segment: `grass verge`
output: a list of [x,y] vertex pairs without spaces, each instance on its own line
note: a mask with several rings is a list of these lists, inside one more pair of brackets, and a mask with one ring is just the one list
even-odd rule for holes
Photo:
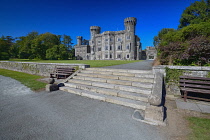
[[12,70],[0,69],[0,75],[7,76],[5,77],[10,77],[17,80],[18,81],[19,81],[24,85],[30,88],[30,89],[35,91],[43,88],[46,86],[46,83],[44,83],[36,80],[42,78],[41,76],[33,75],[21,72],[13,71]]
[[45,63],[66,63],[87,64],[91,66],[89,67],[102,67],[109,66],[118,65],[132,63],[142,61],[140,60],[37,60],[21,59],[10,59],[10,61],[28,62],[32,62]]
[[193,117],[188,117],[188,119],[190,123],[190,127],[192,128],[192,132],[190,136],[189,137],[190,140],[209,140],[210,138],[210,119],[203,118]]

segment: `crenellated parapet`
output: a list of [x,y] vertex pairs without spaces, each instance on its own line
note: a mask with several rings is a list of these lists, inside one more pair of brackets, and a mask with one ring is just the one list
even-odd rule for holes
[[98,26],[90,26],[90,29],[93,30],[99,30],[102,29]]
[[82,39],[82,36],[77,36],[77,39]]
[[124,24],[129,24],[136,25],[137,21],[138,20],[134,17],[129,17],[124,19]]
[[98,26],[91,26],[90,29],[91,34],[91,38],[93,38],[95,35],[100,34],[101,30],[102,29]]

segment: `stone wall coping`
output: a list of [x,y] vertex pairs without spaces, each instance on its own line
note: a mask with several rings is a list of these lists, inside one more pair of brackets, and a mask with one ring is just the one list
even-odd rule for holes
[[84,64],[72,63],[45,63],[31,62],[24,62],[10,61],[0,61],[0,62],[4,62],[15,63],[21,63],[32,64],[36,64],[47,65],[45,64],[50,65],[71,65],[82,66],[86,65],[90,66],[88,64]]
[[165,69],[165,67],[167,67],[171,69],[180,69],[187,70],[202,71],[210,71],[210,66],[179,66],[165,65],[161,65],[157,66],[154,66],[153,69]]

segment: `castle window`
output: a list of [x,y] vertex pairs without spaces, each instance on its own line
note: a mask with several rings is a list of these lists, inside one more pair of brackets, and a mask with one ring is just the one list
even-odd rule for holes
[[105,39],[105,41],[108,41],[108,39]]
[[101,51],[101,48],[98,48],[98,51]]
[[112,58],[112,54],[110,54],[110,58]]
[[105,58],[108,58],[108,54],[107,55],[106,53]]
[[128,44],[126,49],[129,50],[130,48],[129,44]]
[[105,50],[108,50],[108,46],[105,46]]
[[129,58],[129,55],[127,55],[127,58]]
[[117,58],[121,58],[121,55],[119,54],[118,53]]
[[118,41],[121,41],[121,38],[118,38]]
[[130,30],[130,27],[128,25],[127,30]]
[[121,46],[119,44],[118,49],[119,50],[121,50]]
[[99,44],[102,42],[99,40],[98,43]]
[[110,44],[110,50],[112,50],[112,46]]
[[113,41],[112,37],[111,39],[110,37],[110,41]]
[[127,39],[129,40],[130,39],[130,35],[126,37],[128,38]]

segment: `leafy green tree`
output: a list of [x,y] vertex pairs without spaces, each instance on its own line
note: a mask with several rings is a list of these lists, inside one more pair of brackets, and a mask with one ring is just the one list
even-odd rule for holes
[[197,24],[201,22],[205,22],[209,21],[210,23],[210,0],[200,0],[202,1],[197,1],[195,2],[185,9],[181,16],[179,28],[182,28],[191,24]]
[[10,58],[18,58],[19,52],[19,48],[17,44],[15,42],[10,48],[9,52],[10,54]]
[[18,47],[19,51],[19,58],[26,59],[30,58],[29,57],[31,58],[33,56],[32,51],[32,44],[33,40],[34,40],[39,36],[38,32],[34,31],[31,32],[26,35],[28,36],[25,36],[19,37],[17,41],[16,42],[16,46]]
[[8,60],[9,59],[11,54],[10,53],[10,49],[14,43],[13,40],[14,42],[14,38],[10,36],[5,36],[7,37],[3,36],[0,38],[0,59],[3,60]]
[[73,45],[71,37],[67,35],[64,34],[63,37],[63,41],[62,42],[70,51],[72,48],[72,43]]
[[68,50],[69,52],[69,59],[74,60],[75,60],[75,48],[70,49],[72,50]]
[[60,41],[59,43],[59,40],[56,35],[52,34],[47,32],[48,33],[45,33],[40,35],[32,41],[32,46],[31,44],[32,50],[31,48],[32,52],[32,53],[34,57],[34,58],[39,59],[46,59],[46,50],[47,50],[55,45],[59,45]]
[[161,42],[163,40],[163,36],[169,32],[173,32],[176,30],[172,28],[164,28],[162,29],[158,32],[158,35],[153,38],[153,43],[155,47],[159,47],[158,46]]
[[66,46],[63,44],[59,44],[61,45],[55,45],[52,47],[46,50],[46,58],[52,60],[63,60],[68,59],[68,52]]

